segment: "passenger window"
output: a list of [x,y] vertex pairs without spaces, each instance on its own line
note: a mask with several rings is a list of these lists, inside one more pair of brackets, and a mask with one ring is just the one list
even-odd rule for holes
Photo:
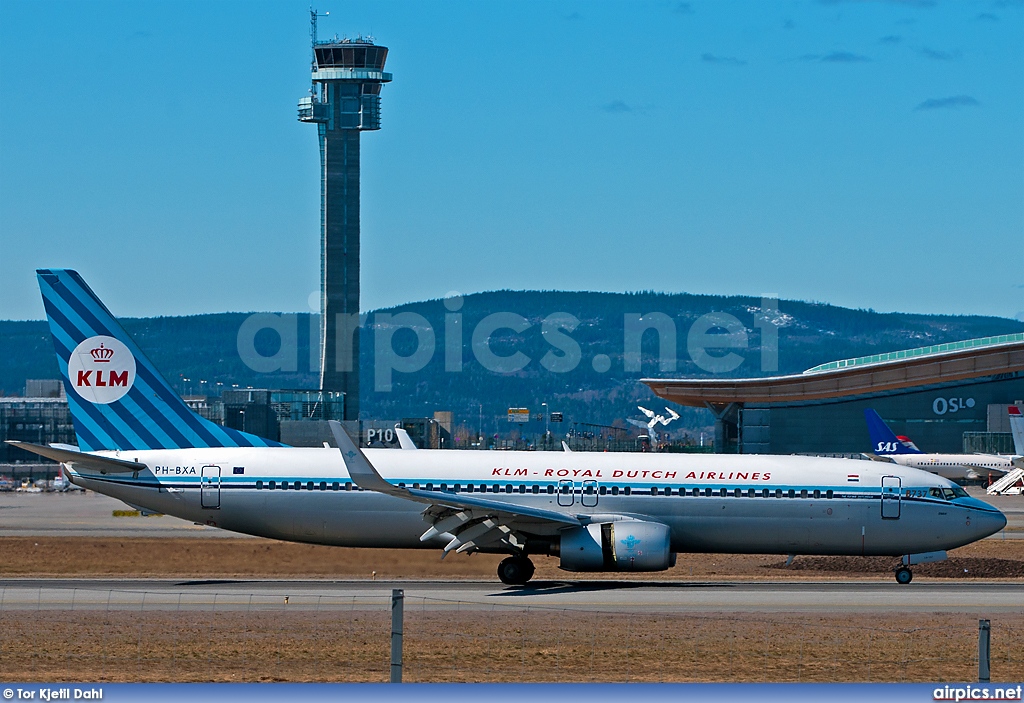
[[769,489],[765,488],[766,489],[762,489],[762,498],[769,498]]
[[327,490],[327,486],[326,482],[321,481],[319,489],[322,491],[326,491]]
[[832,491],[831,489],[826,492],[826,499],[832,499],[834,495],[833,489]]
[[513,486],[511,485],[506,485],[506,493],[510,493],[509,494],[513,493]]
[[535,485],[532,486],[532,493],[534,494],[538,494],[539,492],[539,486],[535,484]]
[[788,493],[788,497],[790,498],[794,498],[795,496],[795,490],[793,489],[789,489]]
[[722,497],[726,497],[727,495],[727,489],[725,488],[721,488],[719,493],[721,498]]
[[433,484],[431,483],[427,483],[426,486],[426,490],[428,491],[432,491],[433,489]]
[[775,492],[775,497],[781,499],[782,497],[783,491],[780,489],[776,489]]
[[520,483],[518,492],[521,494],[525,494],[526,492],[526,486]]
[[287,490],[289,486],[289,482],[285,481],[281,481],[281,490]]
[[626,486],[625,488],[624,486],[624,494],[626,495],[630,495],[631,493],[631,488],[630,486]]
[[441,484],[440,486],[440,490],[444,492],[446,492],[448,489],[447,484]]
[[[299,481],[295,481],[295,483],[294,488],[297,490],[301,490],[301,482]],[[312,482],[310,482],[310,491],[312,488]]]
[[813,493],[813,497],[816,499],[820,499],[821,495],[821,494],[820,490],[816,489],[815,489]]
[[259,480],[256,482],[256,486],[257,490],[262,490],[263,486],[263,482]]
[[601,495],[605,495],[607,490],[606,486],[601,485],[599,489],[599,494]]
[[456,493],[462,492],[461,491],[461,485],[459,484],[455,484],[453,488]]
[[268,484],[269,490],[275,490],[276,485],[275,481],[269,481],[269,486]]
[[492,492],[495,493],[499,493],[500,491],[500,486],[496,484],[492,486]]
[[651,495],[654,496],[658,495],[658,491],[659,492],[657,487],[652,487],[651,490]]
[[738,489],[734,489],[734,497],[738,497],[736,498],[742,497],[742,489],[736,488]]
[[309,481],[308,483],[307,481],[307,490],[311,491],[314,490],[314,483],[313,481]]
[[549,484],[547,487],[547,492],[550,496],[550,494],[554,494],[554,488],[555,488],[553,484]]
[[800,496],[802,499],[806,499],[808,495],[808,493],[806,489],[802,489],[800,492]]
[[714,491],[710,488],[706,488],[705,491],[705,497],[711,497],[713,492]]
[[352,489],[352,485],[349,481],[344,484],[344,490],[349,491],[353,490]]
[[479,487],[479,492],[482,493],[486,493],[487,489],[486,485],[482,484]]
[[332,490],[334,491],[338,491],[339,489],[339,483],[337,482],[333,482],[332,485]]
[[614,495],[618,495],[619,493],[619,487],[614,485],[611,489],[611,494]]

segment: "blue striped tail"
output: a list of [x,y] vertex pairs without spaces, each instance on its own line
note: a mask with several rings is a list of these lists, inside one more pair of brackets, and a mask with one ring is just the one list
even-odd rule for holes
[[217,447],[284,446],[279,443],[215,424],[192,411],[176,393],[76,271],[64,269],[39,269],[37,276],[80,448],[84,451]]

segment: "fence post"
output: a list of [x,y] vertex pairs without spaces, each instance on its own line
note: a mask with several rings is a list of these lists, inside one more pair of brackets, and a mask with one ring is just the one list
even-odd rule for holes
[[392,589],[392,596],[391,654],[390,677],[390,683],[402,683],[403,657],[404,609],[404,589]]
[[982,618],[979,623],[978,658],[978,669],[979,667],[978,680],[979,683],[990,683],[990,620]]

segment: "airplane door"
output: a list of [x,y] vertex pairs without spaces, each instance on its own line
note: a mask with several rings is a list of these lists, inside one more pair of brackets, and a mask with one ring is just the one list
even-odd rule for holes
[[565,507],[571,506],[575,503],[574,485],[571,480],[560,480],[558,486],[558,505]]
[[583,507],[596,507],[598,503],[598,486],[596,481],[592,480],[587,480],[582,483],[581,500]]
[[901,504],[901,478],[894,476],[882,476],[881,515],[882,519],[898,519],[900,516]]
[[201,507],[205,509],[220,509],[221,471],[220,466],[203,466],[201,470]]

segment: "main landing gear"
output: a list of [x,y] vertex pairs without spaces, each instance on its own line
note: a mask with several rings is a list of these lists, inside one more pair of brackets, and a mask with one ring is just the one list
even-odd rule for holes
[[906,567],[901,567],[895,571],[895,577],[897,582],[904,585],[909,584],[912,580],[912,573],[910,569]]
[[535,571],[535,567],[531,560],[524,556],[510,556],[502,561],[499,565],[497,571],[498,576],[502,583],[509,585],[525,585],[533,576]]

